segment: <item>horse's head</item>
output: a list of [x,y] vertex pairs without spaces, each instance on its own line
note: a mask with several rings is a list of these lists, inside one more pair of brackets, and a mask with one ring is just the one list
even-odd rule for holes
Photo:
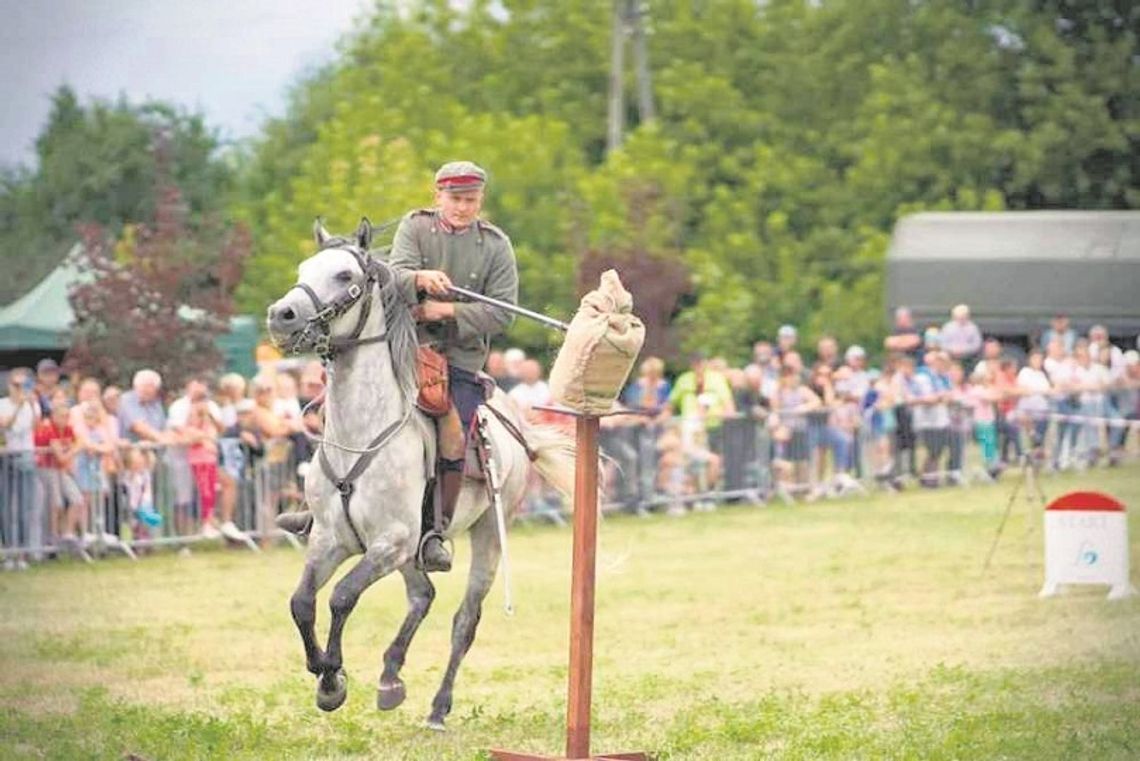
[[331,236],[318,219],[314,226],[314,234],[319,250],[299,265],[297,283],[267,309],[267,325],[270,336],[274,343],[290,352],[315,352],[329,357],[339,348],[346,348],[368,338],[360,336],[371,309],[374,286],[387,272],[381,264],[368,255],[373,230],[367,219],[363,219],[352,238]]

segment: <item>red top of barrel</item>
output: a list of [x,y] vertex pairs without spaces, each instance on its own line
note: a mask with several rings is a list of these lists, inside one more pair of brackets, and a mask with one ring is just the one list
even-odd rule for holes
[[1125,506],[1114,498],[1104,493],[1088,491],[1076,491],[1060,496],[1047,506],[1045,510],[1072,511],[1125,512]]

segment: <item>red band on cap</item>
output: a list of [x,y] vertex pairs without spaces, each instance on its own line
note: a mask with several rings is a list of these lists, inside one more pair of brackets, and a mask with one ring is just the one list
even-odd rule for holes
[[461,175],[457,176],[443,178],[438,181],[437,186],[442,188],[458,186],[479,185],[484,184],[484,179],[476,175]]

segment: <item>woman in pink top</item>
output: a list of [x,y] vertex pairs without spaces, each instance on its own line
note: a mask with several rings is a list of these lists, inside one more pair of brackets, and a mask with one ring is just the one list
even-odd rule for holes
[[206,400],[193,403],[185,430],[191,441],[188,451],[188,460],[198,493],[201,523],[202,527],[213,526],[213,516],[216,504],[218,485],[218,461],[217,428],[212,418]]

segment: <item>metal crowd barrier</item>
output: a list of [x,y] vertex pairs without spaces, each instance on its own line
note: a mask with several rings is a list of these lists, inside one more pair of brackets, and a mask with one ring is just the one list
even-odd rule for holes
[[601,447],[609,463],[605,509],[638,512],[661,510],[708,509],[717,501],[732,500],[754,502],[808,500],[868,494],[877,489],[894,491],[912,486],[940,487],[992,482],[1005,469],[1029,457],[1046,471],[1136,461],[1140,427],[1136,415],[1047,413],[996,415],[993,421],[975,421],[967,404],[944,401],[938,409],[908,403],[881,410],[854,410],[838,406],[805,413],[789,413],[648,421],[634,417],[618,417],[601,432]]
[[[133,557],[152,548],[224,540],[257,552],[265,544],[282,539],[300,547],[295,537],[275,528],[274,517],[302,499],[295,444],[289,439],[267,439],[259,450],[252,450],[237,439],[219,439],[217,463],[203,463],[195,473],[185,446],[124,445],[114,457],[80,455],[67,472],[48,466],[50,450],[0,452],[0,554],[7,568],[55,556],[69,555],[88,560],[103,554],[120,554]],[[202,492],[214,490],[212,523],[202,521],[211,506]]]
[[[632,415],[607,418],[600,435],[606,461],[604,510],[680,512],[709,509],[718,501],[768,502],[831,498],[916,486],[959,486],[992,481],[1004,465],[1030,455],[1045,469],[1085,468],[1101,462],[1136,461],[1140,420],[1105,409],[1055,403],[1049,412],[986,423],[974,420],[967,406],[949,401],[934,428],[914,404],[852,412],[851,406],[772,415],[650,420]],[[8,567],[57,555],[94,556],[119,553],[133,557],[152,548],[220,540],[217,528],[203,528],[204,503],[184,447],[141,446],[121,450],[115,470],[78,463],[67,489],[53,483],[57,476],[43,466],[44,450],[0,453],[0,555]],[[252,550],[281,538],[299,546],[296,538],[275,528],[274,517],[302,498],[297,443],[288,439],[270,440],[256,453],[236,439],[220,439],[213,526],[234,525],[226,539]],[[523,515],[561,523],[567,507],[535,481]],[[140,472],[150,484],[150,510],[142,511],[132,495],[132,481]],[[81,526],[73,538],[61,523],[60,503]],[[130,457],[141,454],[146,461],[132,470]]]

